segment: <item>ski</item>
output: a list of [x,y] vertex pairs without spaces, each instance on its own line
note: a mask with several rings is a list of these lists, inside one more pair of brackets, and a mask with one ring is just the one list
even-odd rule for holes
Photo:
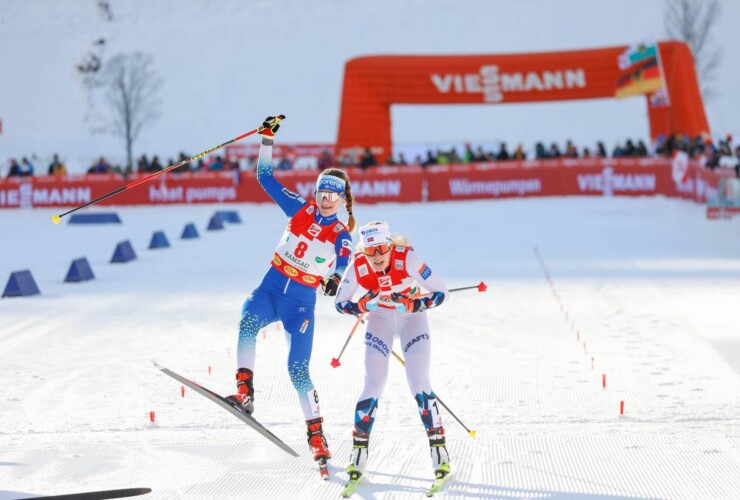
[[152,360],[155,367],[164,373],[185,385],[201,395],[219,405],[244,422],[283,450],[293,456],[298,457],[299,455],[291,448],[250,415],[236,407],[223,397],[212,391],[174,372]]
[[143,495],[147,494],[151,492],[151,488],[133,488],[129,489],[125,489],[98,491],[59,495],[37,497],[33,497],[34,499],[43,500],[99,500],[122,498]]
[[319,468],[320,476],[322,480],[328,480],[329,478],[329,474],[327,458],[323,457],[320,457],[317,461]]
[[347,498],[351,496],[355,491],[361,481],[363,477],[362,475],[355,476],[351,475],[350,478],[345,487],[342,491],[341,494],[342,497]]
[[427,490],[426,495],[428,498],[433,496],[442,489],[452,474],[449,473],[441,477],[438,477],[433,483],[431,487]]

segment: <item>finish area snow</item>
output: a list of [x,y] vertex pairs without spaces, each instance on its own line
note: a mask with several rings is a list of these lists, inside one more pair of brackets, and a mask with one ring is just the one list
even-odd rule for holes
[[[718,499],[737,498],[740,481],[740,221],[706,221],[703,207],[687,202],[658,198],[558,198],[455,203],[360,205],[354,211],[360,223],[386,219],[395,232],[404,232],[423,259],[451,288],[487,282],[488,292],[461,291],[429,314],[432,344],[431,381],[437,395],[478,436],[474,439],[443,409],[454,476],[439,497],[475,499]],[[364,329],[355,333],[337,369],[331,367],[355,321],[335,312],[331,298],[319,296],[311,371],[320,396],[328,442],[333,452],[330,481],[323,483],[307,451],[305,423],[286,369],[287,348],[281,326],[269,325],[257,339],[255,417],[301,455],[293,458],[222,409],[182,386],[151,366],[151,358],[221,394],[233,393],[237,331],[242,302],[263,277],[287,220],[275,204],[117,208],[122,225],[52,225],[48,210],[0,211],[0,280],[3,287],[12,271],[31,269],[42,295],[0,300],[0,500],[108,489],[151,487],[150,499],[336,498],[346,481],[355,403],[363,384]],[[368,471],[354,498],[420,498],[433,479],[427,439],[400,363],[393,360],[370,442]],[[73,259],[88,258],[96,279],[76,284],[62,283]],[[238,210],[244,223],[206,232],[209,216],[223,208]],[[109,264],[116,243],[129,238],[139,258],[126,264]],[[147,250],[153,232],[164,230],[171,248]],[[181,241],[180,234],[186,223],[195,222],[201,238]]]

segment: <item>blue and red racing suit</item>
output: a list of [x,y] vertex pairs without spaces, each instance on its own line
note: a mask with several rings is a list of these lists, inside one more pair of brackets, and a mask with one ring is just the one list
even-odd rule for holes
[[256,337],[261,329],[276,321],[282,321],[289,344],[288,370],[292,382],[298,394],[304,416],[307,420],[316,418],[320,416],[318,395],[310,378],[309,368],[314,330],[314,313],[317,291],[321,281],[335,262],[335,272],[341,275],[347,266],[351,255],[352,241],[346,226],[339,221],[336,214],[328,217],[322,216],[315,202],[306,200],[297,194],[287,189],[273,176],[272,146],[261,145],[256,177],[262,187],[290,219],[286,229],[274,253],[270,267],[260,284],[245,301],[242,308],[237,351],[237,366],[254,370],[256,350]]

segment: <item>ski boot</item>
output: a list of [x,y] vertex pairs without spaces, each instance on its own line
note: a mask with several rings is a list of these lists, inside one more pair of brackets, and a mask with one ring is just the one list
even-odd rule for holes
[[353,431],[353,445],[350,462],[347,468],[347,472],[351,480],[357,481],[365,471],[368,457],[368,453],[369,433]]
[[306,421],[308,441],[309,447],[315,461],[330,459],[332,455],[328,448],[328,445],[323,432],[322,425],[323,420],[322,416],[317,418]]
[[445,432],[443,427],[438,428],[433,428],[426,432],[429,438],[430,452],[436,479],[443,479],[451,472],[449,455],[446,448]]
[[235,406],[240,408],[248,414],[252,414],[254,410],[254,404],[253,371],[246,368],[239,368],[236,373],[237,389],[237,394],[229,396],[225,399]]

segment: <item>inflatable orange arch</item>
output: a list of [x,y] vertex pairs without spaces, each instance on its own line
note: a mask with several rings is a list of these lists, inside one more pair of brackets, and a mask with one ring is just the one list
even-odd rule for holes
[[633,47],[625,46],[595,49],[539,53],[495,55],[393,56],[371,56],[352,59],[346,63],[337,144],[337,151],[369,147],[384,161],[392,151],[390,108],[391,104],[491,104],[583,99],[646,95],[651,137],[654,141],[660,135],[667,137],[674,133],[696,136],[710,133],[690,50],[684,42],[666,41],[652,45],[653,58],[647,57],[629,66]]

